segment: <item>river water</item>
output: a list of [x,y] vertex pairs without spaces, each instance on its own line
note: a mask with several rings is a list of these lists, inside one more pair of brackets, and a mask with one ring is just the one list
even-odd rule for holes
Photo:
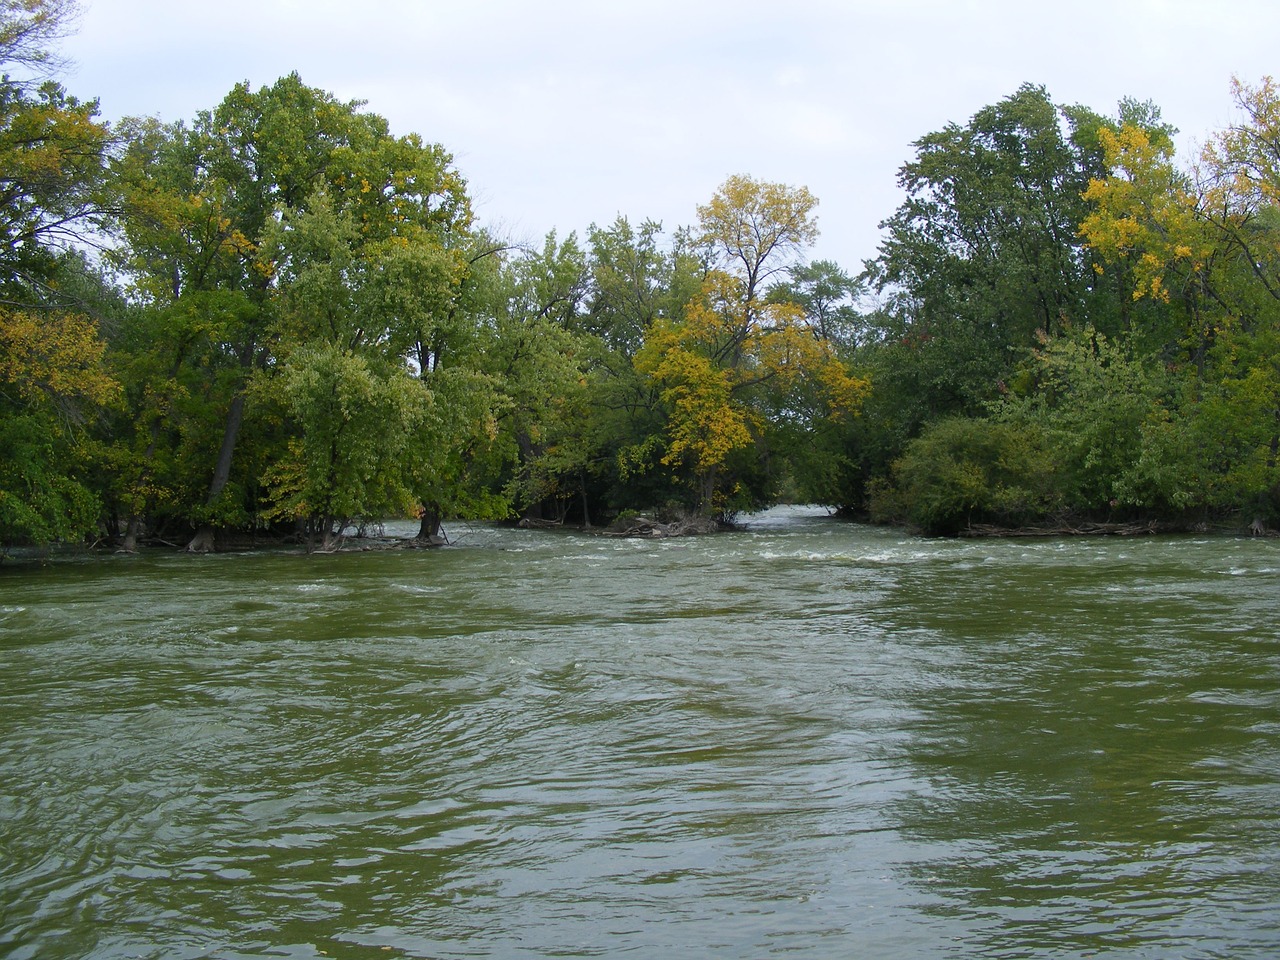
[[0,955],[15,958],[704,957],[1273,958],[1280,946],[1280,541],[1201,537],[990,541],[921,540],[791,507],[757,516],[745,533],[653,542],[483,527],[449,529],[458,545],[438,551],[115,557],[0,568]]

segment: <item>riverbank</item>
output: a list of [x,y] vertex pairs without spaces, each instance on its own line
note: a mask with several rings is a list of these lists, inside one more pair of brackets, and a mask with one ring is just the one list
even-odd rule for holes
[[[876,524],[822,507],[812,507],[814,519],[861,525],[925,539],[1041,539],[1095,537],[1141,537],[1188,534],[1244,538],[1280,539],[1280,530],[1265,527],[1260,523],[1141,521],[1124,522],[1068,521],[1013,527],[974,522],[951,537],[929,536],[906,525]],[[335,539],[329,547],[321,548],[292,533],[274,537],[265,534],[221,533],[216,538],[213,553],[230,554],[268,551],[316,554],[433,550],[453,546],[477,525],[468,521],[457,521],[449,526],[463,533],[451,536],[445,527],[437,538],[423,539],[417,535],[418,521],[395,520],[361,526]],[[493,525],[536,532],[562,532],[609,538],[655,540],[703,536],[749,530],[771,511],[766,511],[730,522],[689,515],[661,519],[628,512],[606,527],[584,527],[544,521]],[[136,551],[124,551],[101,541],[91,545],[67,544],[9,547],[0,552],[0,568],[17,563],[39,563],[60,559],[77,559],[128,554],[184,552],[181,544],[167,540],[143,539]],[[773,510],[803,509],[807,508],[781,506]]]

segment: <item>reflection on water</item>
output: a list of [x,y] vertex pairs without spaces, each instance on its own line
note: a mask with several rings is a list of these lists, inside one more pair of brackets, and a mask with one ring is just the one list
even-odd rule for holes
[[712,956],[1271,957],[1280,952],[1280,544],[1230,539],[931,542],[831,521],[817,511],[778,510],[739,534],[656,543],[475,527],[446,551],[347,555],[153,556],[0,570],[0,953],[13,957],[383,957]]

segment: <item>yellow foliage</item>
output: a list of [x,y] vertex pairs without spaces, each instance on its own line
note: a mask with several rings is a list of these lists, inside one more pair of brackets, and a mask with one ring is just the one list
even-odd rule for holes
[[[1157,147],[1141,129],[1127,125],[1118,131],[1101,130],[1100,135],[1110,173],[1106,179],[1092,181],[1085,195],[1094,207],[1080,228],[1086,243],[1110,261],[1126,260],[1133,269],[1133,298],[1169,302],[1172,290],[1192,290],[1219,302],[1233,298],[1249,275],[1276,274],[1275,260],[1265,236],[1272,231],[1280,198],[1280,91],[1269,77],[1255,89],[1233,80],[1233,95],[1244,119],[1212,137],[1188,175],[1179,174],[1172,165],[1171,147]],[[1241,259],[1249,266],[1244,274],[1232,273]]]
[[1118,131],[1100,129],[1099,136],[1111,174],[1106,178],[1092,180],[1083,197],[1094,205],[1079,230],[1087,245],[1109,260],[1133,259],[1135,301],[1145,297],[1168,302],[1168,272],[1190,268],[1190,261],[1207,257],[1210,251],[1197,220],[1198,200],[1185,187],[1182,179],[1174,169],[1169,149],[1153,143],[1145,131],[1128,123]]
[[73,314],[0,310],[0,382],[10,384],[19,397],[32,403],[44,397],[86,401],[98,405],[108,404],[120,395],[120,385],[105,372],[102,363],[106,344],[98,337],[96,324],[89,318]]
[[816,371],[816,377],[825,389],[830,417],[834,419],[856,417],[870,392],[871,385],[868,380],[850,375],[845,366],[833,356],[822,363]]
[[753,392],[756,387],[782,397],[808,383],[824,397],[831,416],[854,415],[868,392],[868,382],[850,376],[828,342],[815,337],[798,306],[743,300],[744,285],[737,277],[714,271],[706,280],[699,295],[687,305],[683,322],[663,320],[656,322],[635,360],[636,369],[662,385],[662,397],[673,408],[669,424],[669,444],[661,462],[670,465],[687,461],[701,474],[715,470],[734,451],[750,445],[764,425],[764,417],[756,405]]
[[806,188],[754,180],[750,176],[736,175],[727,180],[708,204],[698,207],[697,211],[704,239],[716,246],[743,275],[749,297],[756,296],[765,277],[774,272],[796,252],[813,243],[819,233],[813,213],[818,201]]
[[1280,89],[1271,77],[1265,77],[1257,87],[1250,87],[1234,77],[1232,81],[1232,97],[1244,116],[1246,121],[1232,126],[1212,138],[1202,151],[1201,164],[1207,180],[1219,192],[1211,198],[1219,204],[1225,200],[1240,213],[1280,203]]

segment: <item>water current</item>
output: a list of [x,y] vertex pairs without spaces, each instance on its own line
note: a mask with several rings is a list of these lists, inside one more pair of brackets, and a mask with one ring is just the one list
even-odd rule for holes
[[944,541],[838,522],[816,509],[784,508],[754,517],[746,532],[654,542],[479,526],[448,528],[457,545],[439,550],[306,555],[284,552],[189,557],[166,553],[0,567],[0,955],[12,958],[470,957],[1274,958],[1280,946],[1280,541],[1213,537]]

